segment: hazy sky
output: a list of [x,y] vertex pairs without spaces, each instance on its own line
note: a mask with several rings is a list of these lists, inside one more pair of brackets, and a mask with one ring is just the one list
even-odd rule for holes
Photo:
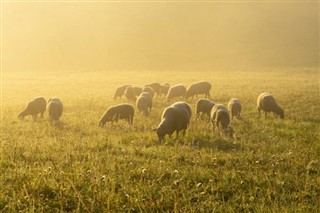
[[2,36],[3,70],[8,71],[41,70],[45,71],[56,70],[84,71],[99,70],[196,70],[234,69],[274,67],[316,66],[319,61],[319,2],[252,2],[170,3],[151,2],[93,3],[84,2],[72,3],[16,3],[4,2],[2,9]]

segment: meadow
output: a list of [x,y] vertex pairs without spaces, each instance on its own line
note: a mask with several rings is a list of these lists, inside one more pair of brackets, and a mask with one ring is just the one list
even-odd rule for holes
[[[298,68],[287,69],[236,71],[143,71],[135,72],[131,71],[51,72],[30,72],[3,73],[2,80],[1,115],[1,173],[0,212],[320,212],[320,118],[319,69]],[[103,129],[98,126],[99,119],[109,106],[127,101],[124,97],[120,100],[113,101],[113,94],[116,87],[123,84],[138,86],[153,82],[188,85],[199,80],[207,80],[212,83],[211,98],[214,102],[226,104],[231,97],[239,98],[243,107],[241,120],[232,120],[232,126],[235,132],[235,138],[220,137],[219,133],[213,133],[211,125],[205,117],[197,121],[193,115],[190,126],[185,137],[166,139],[161,144],[152,130],[159,124],[161,114],[164,108],[174,102],[167,102],[164,97],[155,97],[152,111],[150,117],[144,117],[136,111],[132,127],[120,120],[117,124],[107,123]],[[31,116],[27,117],[22,121],[18,120],[17,116],[30,100],[37,96],[43,96],[47,99],[56,95],[63,101],[64,108],[60,127],[51,126],[47,121],[48,115],[34,123]],[[264,91],[270,92],[285,111],[285,120],[270,115],[267,119],[262,115],[258,117],[256,102],[257,96]],[[194,111],[196,98],[188,100]]]

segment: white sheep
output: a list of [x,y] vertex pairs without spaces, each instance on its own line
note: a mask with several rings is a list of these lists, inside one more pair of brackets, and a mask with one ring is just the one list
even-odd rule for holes
[[23,120],[25,116],[31,115],[32,116],[34,121],[38,120],[37,119],[38,114],[40,113],[41,117],[42,118],[46,109],[46,102],[45,98],[41,97],[36,97],[28,103],[25,109],[19,113],[18,118],[22,120]]
[[240,114],[242,109],[242,106],[239,100],[240,99],[235,98],[231,98],[228,103],[228,109],[231,115],[231,119],[233,119],[235,116],[238,120],[240,118]]
[[167,135],[168,134],[170,138],[173,133],[176,132],[176,137],[178,137],[180,131],[182,130],[183,132],[183,136],[184,136],[189,125],[191,117],[191,108],[188,103],[182,102],[176,102],[170,106],[164,109],[164,110],[161,117],[161,121],[157,128],[154,129],[157,133],[158,138],[160,143],[164,138],[166,134]]
[[183,97],[184,97],[186,92],[186,88],[185,86],[181,84],[176,84],[178,85],[174,85],[170,87],[166,97],[166,100],[171,100],[172,98]]
[[130,85],[121,85],[123,86],[119,86],[118,89],[117,87],[115,92],[114,95],[114,99],[115,101],[118,97],[121,98],[123,96],[125,91],[128,86],[132,86]]
[[281,119],[284,119],[284,110],[277,104],[275,99],[271,94],[264,92],[259,95],[257,99],[257,103],[258,113],[260,117],[260,112],[262,109],[265,113],[265,117],[267,118],[267,113],[272,112],[277,115],[279,115]]
[[145,86],[142,91],[143,92],[148,92],[152,97],[153,98],[155,94],[155,92],[153,88],[149,86]]
[[131,125],[133,124],[134,112],[134,108],[132,105],[125,103],[121,104],[115,105],[114,106],[110,106],[106,111],[101,118],[99,122],[99,126],[103,127],[106,123],[107,122],[111,122],[115,121],[117,123],[119,119],[124,119]]
[[63,110],[63,105],[60,99],[56,97],[53,97],[48,100],[47,108],[49,116],[49,121],[52,121],[54,125],[59,125],[60,123],[60,118],[62,114]]
[[205,94],[205,98],[210,98],[210,96],[211,84],[209,82],[205,81],[200,81],[202,82],[197,82],[190,85],[186,90],[185,98],[186,96],[187,100],[189,97],[193,97],[195,95],[197,96],[199,94]]
[[135,90],[134,87],[130,86],[128,86],[125,90],[124,94],[128,101],[130,101],[135,102],[136,100]]
[[209,122],[210,120],[210,115],[212,107],[216,104],[214,102],[208,99],[202,98],[200,99],[196,102],[196,109],[195,107],[196,114],[196,118],[198,119],[200,117],[200,113],[207,114]]
[[136,106],[139,110],[139,111],[143,113],[144,114],[142,115],[149,116],[150,112],[151,112],[152,104],[152,96],[147,92],[142,92],[138,98],[137,98],[136,102]]
[[151,87],[154,91],[155,93],[159,94],[159,92],[161,87],[160,83],[155,82],[153,83],[148,84],[143,86],[146,87]]
[[215,104],[212,109],[210,119],[212,124],[213,132],[215,131],[215,127],[218,127],[219,130],[221,135],[224,134],[229,134],[230,137],[234,136],[233,135],[233,129],[229,126],[230,124],[230,118],[229,113],[227,108],[221,104]]

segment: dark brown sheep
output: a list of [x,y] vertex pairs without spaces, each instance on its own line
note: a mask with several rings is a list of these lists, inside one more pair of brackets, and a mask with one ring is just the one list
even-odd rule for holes
[[36,97],[28,103],[25,109],[19,113],[18,118],[22,120],[23,120],[25,116],[31,115],[32,116],[34,121],[38,120],[37,119],[38,114],[40,113],[41,117],[42,118],[46,109],[46,102],[45,98],[41,97]]
[[136,106],[139,110],[139,111],[143,113],[144,114],[142,115],[149,116],[150,113],[152,108],[152,96],[147,92],[142,92],[139,97],[138,97],[136,102]]
[[208,99],[207,99],[201,98],[203,99],[199,99],[196,103],[196,109],[195,107],[196,115],[197,120],[200,116],[200,113],[207,114],[209,122],[210,120],[210,115],[212,107],[216,104],[215,103]]
[[231,114],[231,118],[232,120],[235,116],[238,120],[240,118],[240,114],[242,109],[242,106],[240,102],[237,98],[231,98],[228,103],[228,107],[229,113]]
[[205,98],[210,98],[210,96],[211,84],[209,82],[205,81],[200,81],[202,82],[197,82],[192,84],[187,88],[185,96],[186,98],[193,97],[195,95],[197,96],[199,94],[205,94]]
[[257,103],[258,113],[260,117],[260,112],[262,109],[265,113],[265,117],[267,118],[267,113],[272,112],[277,115],[279,115],[281,119],[284,119],[284,110],[280,107],[278,105],[274,97],[268,93],[264,92],[259,95],[257,99]]
[[109,107],[101,118],[99,122],[99,126],[103,127],[106,123],[107,122],[111,122],[115,121],[117,123],[119,119],[124,119],[131,125],[133,124],[134,112],[134,108],[132,105],[124,103],[125,104],[120,104]]
[[118,99],[116,98],[121,98],[124,94],[125,91],[128,86],[132,86],[130,85],[121,85],[123,86],[119,86],[116,90],[114,94],[114,100]]
[[186,90],[185,86],[182,85],[182,84],[178,84],[170,87],[166,97],[166,100],[171,100],[172,98],[183,97],[185,96]]
[[168,107],[163,111],[161,121],[157,128],[153,130],[156,131],[160,143],[164,139],[165,135],[169,134],[170,139],[173,133],[176,132],[176,137],[178,137],[180,131],[182,130],[183,132],[183,136],[184,136],[189,125],[191,116],[191,108],[188,103],[182,102],[177,102]]
[[55,97],[49,99],[48,102],[47,108],[49,116],[49,121],[53,122],[54,125],[59,125],[60,123],[60,118],[62,114],[63,110],[63,105],[60,99]]
[[212,124],[213,132],[215,131],[215,127],[218,127],[219,130],[221,135],[224,134],[229,134],[229,136],[232,136],[233,134],[233,129],[229,126],[230,122],[230,118],[229,113],[227,108],[221,104],[215,104],[212,109],[210,119]]

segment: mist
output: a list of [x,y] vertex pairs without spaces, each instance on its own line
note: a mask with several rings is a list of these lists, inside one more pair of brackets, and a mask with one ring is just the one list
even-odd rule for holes
[[146,2],[142,3],[132,2],[91,3],[85,2],[70,3],[28,2],[22,3],[2,2],[2,41],[3,71],[74,71],[111,70],[220,70],[228,69],[232,70],[245,69],[305,67],[319,67],[319,2],[223,2],[200,3],[194,2],[182,3]]

